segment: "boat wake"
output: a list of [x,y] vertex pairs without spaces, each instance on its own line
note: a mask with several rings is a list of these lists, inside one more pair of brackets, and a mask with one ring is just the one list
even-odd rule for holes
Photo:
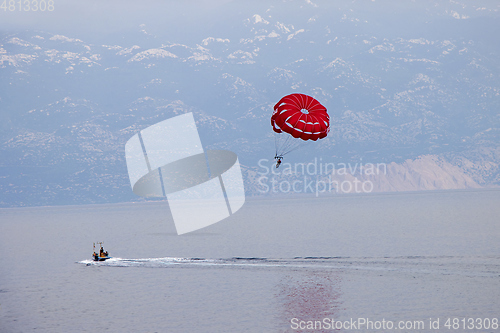
[[78,263],[90,266],[119,267],[173,268],[204,267],[220,267],[258,269],[278,269],[282,268],[295,269],[330,270],[347,270],[390,271],[408,273],[455,275],[492,277],[500,277],[500,256],[469,257],[449,256],[402,256],[400,257],[305,257],[283,258],[238,257],[213,259],[205,258],[188,258],[174,257],[131,259],[119,258],[115,257],[101,262],[90,260],[79,261]]

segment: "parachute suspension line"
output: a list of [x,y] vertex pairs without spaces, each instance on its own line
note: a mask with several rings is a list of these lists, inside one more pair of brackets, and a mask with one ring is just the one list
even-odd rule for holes
[[279,156],[278,155],[278,150],[280,138],[278,137],[279,133],[274,132],[275,146],[275,157]]
[[300,141],[302,142],[298,142],[295,146],[293,146],[287,151],[283,154],[282,155],[282,156],[299,149],[302,148],[303,145],[305,145],[305,142],[304,141]]
[[292,136],[285,132],[277,133],[275,131],[274,135],[275,141],[275,157],[277,157],[285,155],[288,151],[289,147],[294,144]]
[[302,147],[306,142],[302,140],[294,138],[294,137],[287,133],[275,133],[276,151],[276,156],[283,156]]
[[[275,133],[278,135],[285,135],[287,139],[284,139],[282,143],[279,137],[276,144],[276,135],[275,137],[276,151],[276,155],[274,156],[283,156],[289,153],[298,149],[302,146],[304,141],[299,139],[294,138],[291,134],[285,133],[281,132],[283,133]],[[297,120],[294,125],[293,128],[295,128],[299,122],[302,117],[302,114]]]
[[[294,137],[290,135],[291,136],[287,136],[287,140],[285,142],[285,148],[282,150],[284,150],[283,155],[287,154],[293,151],[298,149],[301,145],[302,140],[295,140],[295,138]],[[294,125],[293,128],[295,128],[299,122],[303,115],[300,115]]]
[[286,135],[286,139],[284,141],[283,145],[281,146],[281,150],[282,154],[280,155],[284,155],[288,153],[293,149],[299,144],[299,141],[295,140],[292,135]]

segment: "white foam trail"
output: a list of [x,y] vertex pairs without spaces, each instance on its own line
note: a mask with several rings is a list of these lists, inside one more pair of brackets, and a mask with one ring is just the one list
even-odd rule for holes
[[280,258],[275,259],[263,258],[225,258],[215,259],[171,257],[134,259],[112,258],[105,261],[97,262],[90,260],[85,260],[78,262],[89,266],[93,265],[119,267],[145,267],[156,268],[201,266],[234,267],[277,268],[282,267],[319,270],[349,270],[380,271],[413,274],[435,274],[495,277],[500,276],[500,257],[441,257],[431,256],[421,257],[360,258],[342,257],[299,257],[286,259]]

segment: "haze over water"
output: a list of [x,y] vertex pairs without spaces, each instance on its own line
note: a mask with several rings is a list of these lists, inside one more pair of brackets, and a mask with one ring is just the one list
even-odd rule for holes
[[[202,230],[178,237],[166,202],[84,206],[48,207],[0,210],[0,266],[0,332],[71,332],[92,331],[129,332],[294,332],[291,320],[322,320],[326,318],[345,320],[364,318],[374,321],[423,321],[426,327],[418,331],[429,331],[430,320],[439,320],[441,331],[447,318],[494,318],[498,313],[500,294],[499,191],[431,192],[358,196],[300,197],[280,199],[249,199],[243,208],[231,218]],[[101,240],[114,259],[101,263],[91,263],[92,244]]]

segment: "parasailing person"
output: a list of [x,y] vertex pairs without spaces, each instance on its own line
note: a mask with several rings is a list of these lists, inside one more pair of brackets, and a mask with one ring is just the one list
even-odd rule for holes
[[275,141],[276,151],[275,155],[276,165],[277,169],[282,162],[283,156],[299,148],[306,141],[310,140],[315,141],[326,137],[330,129],[330,119],[326,108],[314,98],[305,94],[295,93],[283,97],[274,107],[274,111],[271,118],[271,124],[275,133]]

